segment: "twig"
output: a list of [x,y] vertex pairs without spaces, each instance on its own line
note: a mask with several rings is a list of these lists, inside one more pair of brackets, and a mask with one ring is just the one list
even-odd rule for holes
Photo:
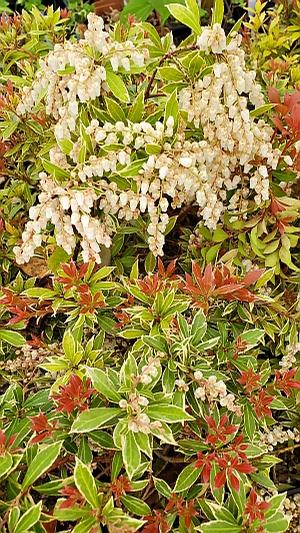
[[181,464],[185,463],[185,461],[183,457],[182,458],[178,457],[170,457],[156,450],[154,450],[155,454],[160,458],[169,463],[177,463]]
[[295,449],[300,447],[300,443],[298,443],[278,450],[273,452],[275,455],[279,455],[287,452],[292,451]]
[[169,59],[170,59],[175,55],[179,53],[198,49],[198,46],[195,44],[188,47],[180,49],[180,48],[173,51],[167,52],[160,60],[157,66],[154,70],[150,79],[147,87],[145,91],[145,95],[144,98],[147,99],[151,97],[152,95],[150,94],[151,88],[158,70],[162,65],[163,63]]

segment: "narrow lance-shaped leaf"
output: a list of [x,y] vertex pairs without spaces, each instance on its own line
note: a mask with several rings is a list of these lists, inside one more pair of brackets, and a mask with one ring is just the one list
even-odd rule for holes
[[23,490],[28,488],[44,473],[50,468],[57,458],[60,452],[62,444],[60,441],[59,443],[51,444],[47,446],[40,450],[29,465],[28,469],[25,475],[22,486]]
[[99,503],[96,484],[93,476],[90,471],[89,467],[77,458],[76,459],[76,464],[74,472],[74,480],[77,488],[89,504],[94,508],[98,508]]
[[38,522],[40,518],[42,505],[42,501],[38,503],[38,504],[31,507],[22,515],[17,524],[15,530],[14,528],[14,533],[24,533],[28,531],[31,531],[33,526]]
[[141,455],[140,450],[136,442],[135,437],[132,431],[129,431],[125,437],[123,441],[122,450],[123,459],[128,476],[131,479],[136,471],[140,465],[141,461]]
[[124,412],[118,408],[101,407],[99,408],[94,408],[84,411],[78,415],[71,428],[71,433],[82,433],[91,431],[97,429],[102,426],[104,426],[114,418],[120,416]]
[[195,466],[195,462],[185,467],[181,472],[178,477],[175,485],[174,492],[182,492],[186,490],[192,486],[197,480],[201,472],[201,469],[200,469]]

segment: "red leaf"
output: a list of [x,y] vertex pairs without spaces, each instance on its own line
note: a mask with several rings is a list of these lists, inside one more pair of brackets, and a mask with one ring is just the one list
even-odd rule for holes
[[268,90],[268,96],[271,103],[274,103],[279,104],[280,102],[280,97],[279,93],[277,89],[273,87],[269,87]]
[[264,269],[258,269],[247,273],[243,281],[245,286],[253,284],[261,277],[264,272]]
[[225,485],[226,481],[226,470],[220,472],[218,472],[215,477],[214,482],[214,487],[217,489],[221,488]]
[[239,487],[240,485],[239,480],[232,472],[229,476],[229,479],[233,489],[237,492],[239,491]]

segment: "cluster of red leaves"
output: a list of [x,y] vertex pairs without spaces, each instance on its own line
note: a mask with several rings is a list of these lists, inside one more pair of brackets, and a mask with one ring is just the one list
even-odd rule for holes
[[203,452],[198,452],[195,467],[202,469],[201,474],[202,483],[209,483],[212,469],[214,464],[218,467],[218,472],[215,477],[214,482],[214,486],[216,489],[224,487],[228,479],[234,491],[238,491],[240,483],[236,474],[239,473],[250,474],[256,471],[256,468],[250,464],[245,453],[248,447],[244,440],[243,434],[236,437],[228,448],[228,451],[215,451],[204,454]]
[[80,314],[94,314],[97,309],[105,307],[105,302],[103,294],[99,291],[94,294],[92,293],[91,289],[84,279],[89,267],[89,263],[82,264],[78,269],[76,263],[71,259],[70,263],[62,264],[61,267],[63,275],[57,277],[56,281],[63,284],[64,291],[72,289],[76,289],[79,297],[78,305],[80,309]]
[[246,302],[254,302],[259,298],[247,288],[249,286],[257,281],[261,276],[264,270],[256,270],[247,274],[244,279],[240,279],[236,276],[232,275],[227,267],[213,269],[211,264],[207,265],[203,273],[199,265],[194,260],[192,263],[192,276],[186,273],[186,280],[183,286],[183,290],[192,296],[196,306],[201,307],[207,311],[209,298],[221,298],[230,301],[234,300]]
[[66,263],[61,265],[61,269],[65,275],[60,276],[56,278],[56,281],[63,284],[64,291],[73,288],[77,288],[81,286],[88,269],[88,263],[82,264],[78,270],[75,263],[72,258],[69,264]]
[[4,431],[2,430],[0,430],[0,457],[10,450],[14,443],[16,438],[16,436],[15,434],[9,437],[6,437],[6,435]]
[[117,311],[114,311],[114,315],[118,321],[118,324],[115,326],[119,329],[121,329],[125,326],[130,322],[130,315],[126,310],[126,309],[134,304],[134,298],[132,295],[128,295],[126,300],[120,305],[117,307]]
[[40,442],[46,438],[51,437],[56,429],[57,422],[50,423],[44,413],[39,413],[39,414],[31,418],[31,427],[34,432],[36,432],[36,436],[31,439],[30,442],[32,444]]
[[57,403],[57,412],[64,412],[70,414],[76,409],[83,411],[87,409],[89,405],[88,401],[91,396],[95,391],[95,389],[91,387],[91,382],[88,378],[84,383],[78,375],[72,375],[69,380],[68,384],[60,387],[59,392],[52,395],[53,400]]
[[171,528],[166,519],[166,513],[176,511],[178,516],[182,518],[186,528],[190,528],[192,524],[192,518],[198,516],[198,512],[195,507],[195,500],[192,499],[188,501],[186,501],[181,497],[176,494],[172,494],[170,499],[168,501],[164,511],[155,510],[153,515],[144,517],[148,523],[143,527],[142,533],[167,533],[171,531]]
[[291,395],[291,389],[300,389],[300,382],[299,380],[295,380],[295,376],[297,372],[298,368],[294,368],[282,373],[279,371],[275,371],[275,382],[274,384],[275,388],[285,393],[287,397]]
[[274,397],[269,394],[266,390],[262,389],[256,394],[250,397],[249,401],[253,405],[254,409],[255,412],[258,418],[263,418],[261,417],[267,416],[271,417],[272,415],[272,411],[270,407],[269,406],[272,402],[274,398]]
[[251,523],[258,519],[262,521],[263,521],[266,510],[271,506],[268,502],[258,500],[258,496],[254,489],[252,488],[249,495],[245,508],[245,514],[248,515],[250,524]]
[[88,286],[84,285],[78,289],[78,292],[80,297],[78,303],[80,307],[80,314],[94,314],[97,309],[105,307],[106,305],[103,294],[99,291],[93,294]]
[[208,425],[209,434],[208,435],[206,441],[208,444],[215,445],[221,443],[226,443],[227,437],[233,434],[237,431],[238,427],[239,426],[235,425],[229,424],[229,420],[228,415],[224,414],[217,425],[213,418],[210,416],[206,416],[206,421]]
[[118,505],[120,505],[120,500],[121,496],[132,490],[132,487],[129,480],[127,476],[121,475],[112,482],[110,486],[111,490]]
[[[286,139],[287,143],[284,149],[285,153],[296,141],[300,140],[300,90],[297,90],[292,93],[286,93],[282,103],[279,92],[274,87],[270,87],[268,93],[270,102],[275,103],[275,115],[273,118],[273,123],[282,136]],[[291,156],[295,158],[295,169],[300,171],[300,153],[296,153],[294,148],[291,152]]]
[[174,274],[176,266],[176,260],[171,261],[167,267],[165,268],[160,258],[158,260],[158,272],[145,276],[143,280],[138,280],[137,283],[142,292],[148,296],[153,297],[164,288],[165,288],[169,281],[173,281],[178,279],[178,276]]
[[14,316],[8,321],[8,324],[15,324],[21,321],[25,321],[26,324],[31,318],[41,318],[46,315],[54,313],[53,312],[50,301],[46,300],[37,302],[36,299],[31,299],[24,296],[20,296],[16,294],[10,290],[5,288],[1,288],[1,290],[4,295],[0,300],[0,305],[4,305],[7,310]]
[[251,394],[252,392],[260,387],[260,381],[261,377],[259,373],[255,373],[251,367],[246,371],[241,371],[241,377],[242,378],[238,379],[238,382],[243,385],[247,393]]
[[248,343],[239,336],[240,337],[237,337],[235,344],[233,358],[234,360],[238,359],[238,356],[244,352],[247,348],[248,347]]
[[21,16],[16,14],[15,12],[13,16],[10,16],[4,13],[3,12],[0,18],[0,29],[4,32],[6,32],[10,26],[12,26],[16,29],[19,29],[21,25]]
[[281,74],[285,72],[290,68],[290,64],[286,61],[272,58],[269,62],[270,72],[269,71],[267,75],[271,79],[273,75],[277,72]]
[[144,518],[147,522],[142,531],[142,533],[167,533],[171,531],[171,529],[165,517],[165,513],[163,511],[155,510],[154,509],[154,514],[149,516],[145,516]]
[[195,500],[191,499],[192,500],[186,501],[174,493],[169,500],[166,506],[165,510],[166,512],[171,511],[175,509],[177,512],[178,516],[183,518],[185,526],[188,528],[192,525],[192,518],[197,516],[198,512],[195,507]]
[[60,494],[66,498],[60,505],[60,509],[64,509],[73,507],[77,505],[79,506],[83,506],[85,502],[85,500],[77,488],[69,486],[67,486],[60,490]]
[[271,200],[270,204],[269,209],[273,217],[274,216],[276,220],[276,226],[280,234],[283,235],[286,231],[286,230],[290,223],[294,221],[294,217],[290,216],[282,216],[286,210],[287,211],[288,206],[281,201],[280,201],[272,195],[271,196]]

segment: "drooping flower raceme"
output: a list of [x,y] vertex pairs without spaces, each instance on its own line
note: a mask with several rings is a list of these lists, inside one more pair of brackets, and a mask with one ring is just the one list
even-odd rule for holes
[[[54,227],[57,243],[71,254],[79,235],[84,262],[92,259],[101,262],[101,246],[110,247],[117,219],[131,221],[141,216],[146,216],[149,248],[156,255],[163,255],[164,235],[168,226],[170,210],[195,203],[207,227],[214,229],[225,209],[246,213],[250,202],[258,205],[269,199],[269,172],[277,166],[280,153],[271,146],[272,129],[263,121],[252,116],[248,107],[257,108],[264,103],[260,86],[255,80],[255,72],[246,70],[244,53],[240,48],[240,36],[234,36],[227,45],[225,33],[218,24],[203,30],[194,47],[203,65],[208,54],[214,62],[203,77],[200,67],[196,80],[189,73],[186,60],[189,50],[176,48],[171,43],[167,56],[170,65],[175,57],[186,74],[176,94],[150,97],[148,87],[160,74],[154,70],[157,62],[148,51],[150,40],[138,24],[133,39],[118,40],[104,31],[102,18],[90,14],[88,27],[83,40],[57,45],[41,63],[41,67],[31,88],[26,88],[18,109],[19,113],[32,112],[44,98],[47,113],[56,121],[53,127],[55,141],[49,153],[50,163],[64,170],[59,183],[49,169],[40,175],[39,203],[30,210],[30,219],[22,236],[23,244],[14,249],[18,263],[29,261],[36,247],[41,246],[49,221]],[[124,109],[112,99],[112,95],[129,103],[130,97],[122,78],[131,84],[130,92],[133,96],[133,105]],[[146,67],[150,78],[143,83],[149,97],[143,104],[143,94],[131,85],[134,78],[137,86],[143,82]],[[136,97],[142,106],[136,118],[133,108],[138,107]],[[176,103],[172,109],[167,105],[171,97]],[[159,87],[166,80],[159,79]]]

